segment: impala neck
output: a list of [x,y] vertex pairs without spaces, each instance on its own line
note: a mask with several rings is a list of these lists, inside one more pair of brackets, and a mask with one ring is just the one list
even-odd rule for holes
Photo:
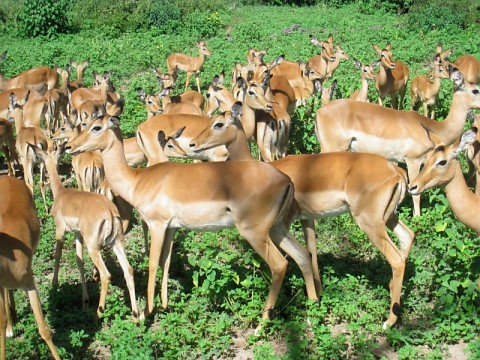
[[237,133],[235,140],[230,143],[226,144],[225,145],[228,151],[230,160],[254,160],[251,154],[250,150],[242,123],[240,121],[236,121]]
[[205,55],[200,49],[199,51],[199,57],[197,58],[198,64],[197,69],[200,69],[203,65],[205,59]]
[[461,91],[456,91],[453,96],[449,113],[447,117],[441,123],[435,120],[431,121],[431,127],[437,134],[441,139],[444,144],[451,144],[457,140],[462,134],[466,119],[470,108],[469,107],[462,98]]
[[248,101],[245,99],[243,103],[243,116],[242,114],[241,120],[243,127],[244,132],[247,140],[250,140],[254,135],[256,122],[255,121],[255,110],[251,108],[248,104]]
[[460,164],[456,160],[455,168],[455,175],[450,182],[445,185],[445,191],[452,210],[458,219],[465,225],[473,230],[478,234],[480,233],[480,227],[477,220],[478,218],[478,212],[480,205],[480,197],[471,192],[468,187],[464,178]]
[[135,185],[137,181],[137,174],[143,170],[129,167],[126,160],[121,132],[119,129],[113,129],[112,140],[109,146],[102,150],[101,153],[104,165],[105,175],[114,191],[132,205],[136,207],[137,202],[134,195]]
[[362,78],[362,81],[360,90],[359,90],[357,98],[363,99],[367,99],[368,97],[368,89],[369,83],[368,85],[368,80],[364,78]]
[[55,199],[57,198],[60,192],[64,190],[64,187],[61,181],[60,177],[58,173],[57,165],[54,159],[50,156],[49,155],[45,161],[45,166],[49,176],[50,181],[50,185],[53,197]]
[[441,82],[441,78],[437,76],[435,76],[433,80],[431,88],[432,92],[432,94],[438,94],[440,88]]

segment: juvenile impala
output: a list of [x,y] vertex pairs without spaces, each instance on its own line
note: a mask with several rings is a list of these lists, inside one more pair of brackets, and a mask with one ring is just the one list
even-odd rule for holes
[[431,119],[435,119],[435,106],[438,99],[438,95],[442,78],[448,78],[449,76],[443,65],[440,64],[436,61],[429,63],[431,70],[430,76],[434,78],[432,82],[429,77],[422,75],[418,75],[414,77],[411,83],[411,102],[412,110],[415,110],[418,102],[422,102],[424,116],[428,117],[428,108],[431,107]]
[[[151,314],[153,310],[157,268],[160,260],[163,270],[167,269],[170,262],[170,253],[176,229],[181,228],[203,231],[214,231],[224,228],[236,227],[241,235],[245,238],[268,265],[272,274],[272,282],[263,313],[262,318],[268,319],[277,299],[287,268],[288,263],[277,247],[281,248],[297,262],[304,276],[309,299],[317,299],[312,271],[312,263],[307,251],[291,237],[283,221],[293,199],[293,186],[288,177],[269,165],[255,161],[229,162],[215,162],[191,164],[167,162],[141,169],[129,168],[125,160],[119,119],[114,117],[105,117],[93,121],[79,136],[66,144],[67,153],[74,154],[85,151],[100,150],[104,161],[106,175],[113,190],[134,206],[148,225],[151,233],[151,242],[149,260],[149,274],[145,315]],[[162,298],[163,307],[167,306],[167,298]],[[167,289],[165,280],[161,287]]]
[[328,69],[331,64],[336,61],[333,42],[333,36],[331,33],[326,41],[320,41],[315,37],[311,37],[310,40],[313,44],[318,46],[322,49],[320,55],[315,55],[310,58],[307,62],[308,66],[314,70],[321,75],[322,81],[326,78],[329,71]]
[[[285,224],[288,228],[294,219],[300,220],[303,227],[308,249],[312,257],[313,271],[317,291],[320,292],[322,287],[319,274],[314,226],[314,219],[337,215],[350,212],[361,229],[365,232],[369,239],[384,255],[392,268],[393,276],[390,283],[391,304],[389,316],[383,327],[392,325],[396,322],[400,305],[400,298],[406,260],[413,244],[414,234],[408,227],[399,220],[394,211],[403,199],[407,188],[405,172],[382,157],[373,154],[342,152],[325,154],[293,155],[269,163],[290,177],[295,187],[294,200]],[[212,120],[210,125],[196,138],[190,144],[192,150],[200,150],[226,144],[231,160],[251,160],[251,155],[240,118],[242,106],[238,103],[232,107],[232,111],[219,116]],[[400,241],[400,249],[395,245],[386,231],[387,227],[395,233]]]
[[[392,109],[373,104],[342,99],[333,101],[328,105],[319,109],[316,115],[316,133],[322,152],[343,151],[350,150],[354,151],[374,153],[400,163],[406,163],[408,170],[409,179],[413,179],[418,173],[422,162],[432,145],[427,132],[432,131],[446,144],[451,144],[462,134],[467,115],[470,109],[480,108],[480,91],[478,86],[464,82],[462,74],[456,69],[450,68],[450,77],[456,86],[448,116],[441,123],[414,112],[409,112]],[[419,196],[414,196],[414,215],[420,215],[420,200]]]
[[204,41],[199,41],[196,45],[199,49],[199,57],[194,57],[179,53],[173,53],[167,57],[167,64],[168,72],[171,76],[175,78],[178,71],[186,71],[186,78],[185,91],[187,90],[190,82],[190,78],[193,73],[197,84],[198,92],[201,92],[199,75],[205,59],[205,56],[209,56],[212,54]]
[[373,71],[374,68],[380,64],[380,61],[376,61],[370,65],[368,64],[363,65],[356,59],[354,59],[354,63],[356,68],[361,71],[361,77],[362,81],[361,88],[350,95],[349,99],[359,101],[366,102],[370,102],[368,95],[368,90],[369,82],[375,80],[376,75]]
[[380,57],[380,70],[376,77],[375,85],[378,95],[378,101],[381,106],[386,96],[389,96],[391,100],[391,107],[394,109],[403,109],[403,102],[405,95],[409,74],[409,69],[402,61],[393,61],[393,56],[391,50],[391,45],[389,41],[383,49],[373,44],[371,44]]
[[[458,220],[474,231],[479,237],[480,233],[480,222],[477,215],[480,211],[480,197],[470,191],[463,175],[461,166],[458,160],[459,153],[475,140],[476,135],[476,131],[469,129],[463,134],[460,140],[450,145],[436,144],[436,147],[429,152],[425,160],[424,166],[418,175],[409,183],[409,191],[413,194],[417,195],[432,187],[439,185],[443,185],[452,210]],[[480,277],[478,280],[478,287],[480,291]]]
[[3,198],[0,204],[0,349],[0,359],[6,360],[6,337],[13,337],[12,318],[12,308],[15,309],[13,293],[9,290],[20,289],[26,291],[41,337],[47,344],[54,358],[60,359],[56,349],[52,341],[50,332],[45,321],[34,279],[32,268],[32,259],[38,245],[40,233],[40,224],[31,193],[23,181],[7,176],[0,176],[0,190]]
[[[58,86],[58,75],[56,71],[46,66],[42,66],[40,67],[32,68],[10,79],[5,78],[1,72],[0,75],[0,92],[17,88],[25,88],[36,91],[43,95],[47,90],[59,87]],[[8,53],[4,52],[0,57],[0,59],[4,59]]]
[[56,226],[56,243],[54,273],[52,284],[58,287],[58,275],[64,240],[65,233],[72,230],[75,234],[76,250],[76,259],[82,285],[82,303],[84,308],[88,305],[89,301],[84,272],[83,247],[86,246],[92,261],[100,275],[101,285],[100,297],[97,312],[98,317],[105,309],[106,297],[111,276],[104,262],[101,254],[102,250],[113,250],[123,271],[130,297],[132,312],[134,320],[139,319],[139,314],[135,294],[133,271],[126,257],[124,250],[124,242],[122,224],[118,211],[114,204],[105,197],[97,193],[80,191],[72,188],[64,188],[57,171],[57,161],[59,149],[53,148],[47,151],[33,145],[32,149],[45,163],[50,180],[51,188],[54,200],[51,211]]

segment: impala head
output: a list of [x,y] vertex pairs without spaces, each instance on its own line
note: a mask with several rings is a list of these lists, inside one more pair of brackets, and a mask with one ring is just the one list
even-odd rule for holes
[[349,60],[350,58],[350,57],[343,49],[340,45],[336,45],[335,48],[335,57],[341,59]]
[[235,99],[231,93],[223,86],[224,76],[223,72],[219,75],[215,75],[210,85],[207,90],[206,94],[207,102],[205,109],[205,114],[210,117],[216,109],[220,108],[224,111],[226,106],[230,107],[235,101]]
[[261,110],[269,112],[273,109],[273,104],[265,97],[263,89],[255,83],[251,83],[247,87],[245,82],[245,88],[243,89],[244,93],[244,103],[249,107],[256,110]]
[[443,50],[443,46],[441,42],[440,41],[437,45],[436,50],[436,54],[433,59],[433,60],[438,62],[441,63],[446,62],[450,62],[449,57],[452,53],[453,52],[453,48],[447,49],[448,50]]
[[450,65],[448,67],[449,77],[454,83],[454,93],[461,92],[462,98],[466,106],[470,109],[480,109],[480,88],[477,84],[472,84],[464,80],[462,73],[455,67]]
[[122,139],[120,127],[120,121],[118,117],[104,116],[92,120],[78,135],[67,142],[65,149],[68,154],[75,155],[81,152],[98,150],[102,151],[109,147],[113,142],[115,137],[120,140]]
[[160,145],[163,151],[166,156],[179,157],[187,157],[187,154],[179,144],[177,140],[182,134],[185,128],[185,126],[176,131],[171,135],[167,136],[164,131],[160,130],[157,137]]
[[161,114],[163,111],[161,104],[158,97],[152,94],[146,94],[145,90],[140,88],[137,91],[139,98],[145,105],[149,116],[153,116]]
[[263,59],[266,54],[267,54],[267,50],[258,50],[253,48],[249,48],[247,55],[247,60],[249,63],[253,62],[257,65],[263,64],[264,63]]
[[60,141],[62,140],[66,142],[67,141],[76,136],[77,136],[78,132],[78,127],[76,126],[75,121],[72,121],[65,113],[63,116],[63,121],[61,125],[56,132],[52,134],[52,140],[56,141]]
[[335,61],[336,57],[334,50],[333,40],[333,36],[331,33],[326,41],[319,41],[316,37],[310,36],[310,41],[321,48],[321,55],[323,59],[327,62],[331,62]]
[[328,104],[332,99],[334,94],[338,87],[337,79],[336,81],[335,79],[329,87],[325,87],[327,86],[321,88],[321,94],[322,106],[324,106]]
[[211,54],[210,50],[208,49],[207,44],[203,41],[199,41],[196,45],[199,49],[201,53],[207,56],[210,56]]
[[243,110],[241,102],[236,102],[232,107],[231,111],[225,112],[213,118],[209,126],[202,131],[196,138],[192,139],[189,145],[190,149],[195,152],[199,152],[214,148],[223,145],[227,145],[235,141],[237,137],[238,132],[237,128],[242,126],[240,120]]
[[175,76],[171,76],[170,74],[163,74],[159,68],[154,68],[154,73],[156,74],[157,80],[159,83],[162,89],[167,88],[174,88],[175,86]]
[[395,68],[395,64],[393,60],[391,50],[391,46],[390,42],[387,42],[386,46],[382,49],[377,46],[373,44],[372,45],[374,49],[380,57],[380,61],[382,66],[387,69],[393,69]]
[[440,144],[433,148],[427,155],[422,169],[415,179],[412,180],[409,185],[409,190],[412,195],[417,195],[430,188],[435,186],[449,183],[453,178],[457,170],[456,164],[458,163],[458,154],[470,145],[475,140],[476,134],[476,129],[469,129],[462,135],[461,139],[454,143],[447,146]]
[[370,65],[366,64],[367,65],[362,65],[361,62],[356,59],[353,59],[356,68],[361,71],[362,77],[363,78],[370,81],[375,80],[376,76],[374,72],[374,68],[380,64],[380,60],[375,62]]

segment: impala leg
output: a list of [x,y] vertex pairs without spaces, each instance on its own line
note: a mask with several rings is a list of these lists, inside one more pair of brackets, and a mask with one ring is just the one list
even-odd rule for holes
[[[77,266],[79,270],[82,287],[82,307],[85,311],[88,307],[89,303],[89,297],[86,285],[84,265],[83,254],[83,239],[80,233],[77,232],[75,233],[76,237],[75,241],[76,247],[76,260]],[[96,266],[95,262],[94,263]]]
[[40,175],[39,184],[42,197],[45,209],[45,213],[47,214],[49,213],[47,204],[46,199],[46,187],[44,179],[45,179],[45,166],[43,160],[40,164]]
[[161,293],[162,307],[165,309],[168,305],[168,282],[169,268],[171,263],[171,259],[173,244],[174,237],[176,230],[170,228],[166,231],[164,243],[161,256],[162,278]]
[[141,223],[143,232],[145,248],[144,251],[145,251],[145,255],[148,256],[149,248],[149,243],[148,239],[149,229],[147,224],[145,221],[141,220]]
[[384,329],[395,324],[398,318],[400,309],[400,302],[401,292],[405,267],[405,258],[387,234],[385,224],[380,222],[372,222],[372,219],[362,218],[361,214],[357,219],[357,222],[359,226],[366,234],[370,240],[380,251],[386,258],[392,269],[392,277],[389,284],[391,299],[390,310],[389,315],[386,321],[383,325]]
[[6,330],[8,321],[6,311],[7,303],[5,297],[7,290],[3,288],[0,288],[0,359],[2,360],[6,360]]
[[321,280],[318,262],[317,249],[316,242],[315,225],[314,220],[301,220],[301,222],[308,250],[311,256],[313,273],[316,292],[319,297],[323,292],[323,286]]
[[387,227],[394,232],[400,241],[400,252],[403,257],[407,259],[413,245],[415,237],[415,233],[410,229],[393,213],[390,218],[387,222]]
[[[91,245],[93,246],[88,246],[88,250],[93,263],[97,268],[100,275],[101,285],[101,289],[99,303],[97,310],[97,316],[99,316],[103,313],[105,309],[106,297],[109,285],[111,280],[111,276],[102,258],[100,249],[95,245]],[[87,243],[95,243],[90,241]],[[128,280],[127,285],[128,287]]]
[[391,108],[394,109],[398,109],[399,107],[399,103],[397,97],[395,93],[391,94],[390,93],[391,104]]
[[6,336],[9,338],[13,337],[13,326],[15,315],[16,317],[15,310],[15,304],[13,295],[14,295],[12,290],[4,289],[3,288],[4,294],[5,311],[6,319]]
[[[270,229],[270,235],[275,244],[279,246],[284,251],[296,262],[302,272],[306,285],[308,298],[314,300],[318,300],[314,277],[314,270],[312,264],[311,257],[308,251],[295,240],[292,237],[289,233],[287,228],[281,223],[277,223]],[[318,271],[318,264],[317,269]],[[321,281],[320,286],[321,288]]]
[[190,81],[190,80],[192,73],[187,71],[186,76],[185,92],[186,91],[187,91]]
[[51,338],[51,334],[49,329],[46,324],[43,313],[39,296],[32,277],[29,285],[26,290],[34,316],[38,326],[40,335],[45,342],[48,346],[51,352],[54,359],[60,359],[56,349]]
[[133,269],[130,265],[124,251],[124,245],[123,241],[117,241],[112,248],[122,268],[129,293],[131,303],[132,313],[134,321],[139,320],[139,313],[136,299],[135,290],[134,277],[134,273]]
[[423,103],[424,116],[427,117],[428,117],[428,105],[425,103]]
[[145,312],[145,317],[149,316],[153,310],[154,301],[154,297],[156,282],[156,276],[159,262],[161,254],[166,231],[166,226],[158,226],[152,227],[150,224],[151,241],[149,259],[149,271],[147,293],[146,305]]
[[65,229],[62,224],[56,223],[56,244],[55,253],[54,272],[52,282],[52,286],[57,287],[58,285],[58,277],[60,261],[64,244],[64,235]]
[[269,162],[273,160],[272,150],[270,145],[269,142],[268,136],[266,136],[267,125],[266,122],[257,122],[256,128],[257,126],[256,142],[259,150],[260,156],[263,161]]
[[476,195],[480,195],[480,171],[475,170],[475,177],[476,181],[475,186],[475,193]]
[[199,93],[201,93],[200,83],[199,74],[200,73],[196,73],[195,75],[197,87]]

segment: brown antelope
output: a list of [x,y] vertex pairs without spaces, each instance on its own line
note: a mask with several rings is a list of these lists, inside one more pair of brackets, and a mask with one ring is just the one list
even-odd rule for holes
[[149,166],[155,164],[168,161],[168,158],[160,146],[158,140],[158,134],[161,130],[166,134],[174,134],[179,128],[186,127],[182,134],[177,140],[182,148],[187,152],[188,157],[198,160],[202,160],[219,161],[224,160],[228,157],[228,153],[224,147],[201,153],[188,152],[188,145],[191,139],[198,135],[203,128],[209,124],[211,117],[186,114],[162,114],[150,118],[140,124],[137,129],[136,137],[138,145],[145,155],[148,161]]
[[372,44],[373,47],[380,57],[380,70],[375,79],[375,85],[378,95],[378,101],[379,105],[383,105],[385,97],[389,96],[391,100],[391,107],[394,109],[403,109],[403,101],[405,96],[406,88],[409,76],[409,69],[402,61],[393,61],[393,56],[391,50],[391,44],[388,40],[386,47],[382,49],[376,45]]
[[286,78],[293,89],[296,102],[296,106],[305,105],[307,100],[310,96],[321,88],[321,83],[324,79],[324,77],[306,64],[302,62],[298,62],[282,61],[279,65],[272,69],[272,74],[281,74]]
[[[473,84],[480,84],[480,61],[475,57],[469,54],[465,54],[457,58],[453,63],[454,66],[457,67],[464,77],[465,81],[469,82]],[[437,43],[437,53],[436,57],[443,61],[451,64],[449,58],[454,49],[443,50],[443,47],[441,43]]]
[[[58,75],[56,71],[46,66],[42,66],[40,67],[32,68],[10,79],[5,78],[1,72],[0,75],[0,92],[17,88],[24,88],[37,91],[42,95],[49,89],[58,88]],[[2,59],[6,57],[6,51],[0,57]]]
[[[278,249],[277,245],[295,260],[303,273],[309,299],[318,299],[315,289],[312,271],[312,263],[307,251],[291,237],[283,221],[293,199],[293,186],[288,177],[269,165],[257,161],[227,162],[215,162],[191,164],[167,162],[142,169],[129,168],[125,160],[119,119],[114,117],[105,117],[93,121],[84,131],[66,145],[67,153],[74,154],[85,151],[100,150],[104,161],[106,175],[113,190],[135,207],[148,225],[151,235],[151,242],[149,258],[149,274],[145,315],[149,315],[153,311],[157,269],[160,261],[163,269],[168,269],[170,262],[170,254],[175,233],[177,228],[205,231],[216,231],[223,228],[237,227],[240,235],[244,237],[269,266],[272,276],[272,284],[264,308],[262,318],[268,319],[277,299],[287,268],[288,262]],[[164,308],[167,304],[166,296],[162,301]],[[166,289],[167,284],[164,280],[161,287]],[[256,184],[252,193],[252,182]]]
[[411,98],[412,110],[415,110],[418,102],[422,102],[424,116],[428,117],[428,108],[431,107],[431,113],[430,118],[435,119],[435,106],[438,99],[438,93],[440,89],[441,79],[444,78],[448,78],[449,76],[443,65],[434,63],[430,63],[431,71],[430,76],[434,78],[432,82],[429,77],[422,75],[418,75],[413,78],[411,84]]
[[0,204],[0,348],[0,359],[6,360],[6,337],[13,337],[13,332],[11,315],[14,304],[13,289],[21,289],[26,292],[38,327],[41,338],[45,341],[55,359],[60,359],[56,349],[52,341],[50,332],[45,321],[40,299],[36,287],[32,269],[32,259],[39,243],[40,231],[40,225],[32,195],[23,181],[7,176],[0,176],[0,187],[2,194],[2,200]]
[[[300,220],[303,227],[308,249],[311,254],[317,292],[321,290],[321,283],[319,275],[314,225],[314,219],[350,212],[359,226],[366,234],[370,240],[384,255],[392,268],[393,275],[390,285],[391,297],[390,314],[384,326],[393,325],[397,319],[400,302],[400,297],[406,259],[413,244],[414,236],[413,232],[399,220],[395,213],[396,208],[404,198],[407,186],[405,172],[382,157],[373,154],[342,152],[325,154],[293,155],[269,163],[290,177],[295,187],[294,201],[286,224],[288,228],[294,219]],[[226,144],[231,160],[251,160],[251,155],[240,118],[241,106],[238,102],[231,111],[213,119],[210,125],[196,138],[189,144],[192,150],[202,150]],[[387,227],[395,233],[400,240],[400,250],[392,241],[386,231]]]
[[19,165],[19,162],[16,150],[13,129],[11,122],[4,118],[0,118],[0,147],[5,157],[7,163],[8,175],[11,176],[15,176],[15,172],[14,165]]
[[51,211],[56,227],[56,243],[54,273],[52,283],[54,287],[58,287],[58,275],[61,255],[64,243],[64,236],[67,231],[75,232],[76,248],[76,259],[82,285],[82,303],[84,308],[88,305],[89,301],[85,280],[83,257],[83,246],[86,246],[92,261],[100,275],[101,285],[100,299],[97,311],[98,317],[104,312],[107,292],[111,277],[101,255],[102,250],[113,250],[122,268],[130,296],[132,312],[134,320],[139,319],[139,314],[135,294],[133,271],[124,253],[124,242],[122,224],[118,211],[114,204],[105,197],[97,193],[80,191],[76,189],[64,188],[57,171],[58,149],[44,150],[35,146],[31,146],[33,150],[45,163],[50,180],[51,188],[54,200]]
[[230,91],[226,89],[223,85],[224,77],[223,71],[220,75],[215,75],[210,85],[207,90],[206,95],[207,103],[204,111],[207,116],[211,116],[219,107],[221,111],[226,111],[232,107],[237,100]]
[[62,86],[58,89],[51,89],[46,92],[44,96],[47,103],[47,109],[45,116],[47,131],[52,135],[58,128],[63,115],[69,113],[68,104],[69,106],[68,91],[67,87],[69,83],[70,71],[70,65],[67,65],[65,69],[63,69],[55,65],[55,69],[59,75],[62,81]]
[[81,87],[84,87],[84,83],[83,79],[84,75],[84,72],[86,68],[90,63],[89,57],[81,63],[77,63],[72,57],[70,60],[70,66],[74,68],[75,68],[77,75],[77,80],[69,82],[68,84],[68,88],[70,92],[72,92],[77,89]]
[[469,144],[466,150],[466,154],[469,161],[469,175],[475,175],[475,194],[480,196],[480,130],[480,114],[475,114],[474,120],[472,124],[472,128],[476,129],[476,136],[474,141]]
[[[462,74],[456,69],[450,68],[450,78],[456,84],[449,113],[443,122],[438,122],[414,112],[408,112],[387,108],[374,104],[341,99],[333,101],[328,105],[319,109],[316,115],[316,133],[322,152],[343,151],[350,150],[354,151],[374,153],[400,163],[406,163],[408,170],[409,179],[413,179],[418,173],[422,162],[432,145],[427,132],[432,131],[446,144],[451,144],[462,134],[467,115],[470,109],[480,108],[480,91],[478,86],[464,82]],[[414,196],[414,215],[420,215],[420,197]]]
[[[430,188],[439,185],[443,186],[452,210],[458,220],[474,231],[479,237],[480,233],[480,223],[478,220],[478,213],[480,210],[480,197],[470,191],[463,175],[461,166],[458,160],[458,154],[476,139],[476,131],[472,129],[466,131],[458,141],[449,145],[440,144],[436,143],[436,147],[429,152],[425,160],[424,166],[417,176],[409,182],[409,191],[413,194],[417,195]],[[480,291],[480,277],[478,280],[478,287]]]
[[376,76],[373,71],[374,68],[380,64],[380,61],[376,61],[370,65],[368,64],[362,65],[357,59],[353,59],[355,66],[361,73],[362,84],[360,89],[354,92],[350,95],[349,99],[357,101],[370,102],[368,96],[368,90],[369,82],[375,80]]
[[203,115],[202,109],[192,102],[173,102],[170,95],[171,88],[165,88],[158,94],[158,98],[162,101],[163,114],[182,114]]
[[83,191],[96,192],[105,178],[103,166],[103,162],[99,153],[97,152],[86,152],[73,157],[72,162],[72,167],[76,178],[78,189]]
[[[23,89],[13,89],[0,93],[0,117],[6,118],[9,111],[10,95],[14,93],[18,102],[24,104],[21,118],[21,122],[23,125],[23,119],[27,119],[28,123],[34,126],[41,127],[41,122],[47,111],[47,102],[44,96],[35,91],[22,88]],[[16,130],[18,134],[19,129]]]
[[[39,127],[32,124],[26,119],[22,120],[25,103],[21,103],[17,100],[16,95],[12,92],[10,95],[9,113],[7,119],[15,123],[17,134],[15,146],[17,151],[20,156],[20,159],[22,166],[25,181],[33,196],[34,176],[34,170],[35,164],[39,162],[37,157],[28,144],[32,144],[47,149],[49,145],[49,140],[43,130]],[[43,163],[40,162],[40,188],[46,212],[48,212],[45,191],[44,174],[45,176]]]
[[[203,95],[199,92],[194,90],[188,90],[178,95],[171,95],[169,94],[171,102],[176,103],[184,103],[188,102],[197,105],[202,110],[204,106],[204,99]],[[160,85],[162,90],[167,89],[172,90],[175,86],[173,77],[168,74],[164,74],[158,69],[153,70],[157,76],[157,80]]]
[[152,116],[158,115],[162,113],[163,112],[162,105],[159,100],[158,96],[151,94],[146,94],[145,90],[143,89],[138,89],[137,91],[139,98],[145,105],[147,110],[147,115],[149,119]]
[[205,59],[205,56],[209,56],[212,54],[203,40],[195,44],[199,49],[199,57],[194,57],[179,53],[173,53],[167,57],[167,64],[168,72],[170,76],[176,78],[177,71],[186,71],[186,78],[185,91],[187,91],[190,82],[190,78],[193,73],[196,81],[198,92],[201,92],[199,75]]
[[[309,67],[314,69],[323,76],[321,78],[327,79],[332,78],[334,73],[339,66],[342,59],[349,60],[350,58],[343,49],[340,45],[336,45],[334,54],[335,60],[328,62],[324,62],[320,55],[314,56],[309,59],[307,63],[308,63]],[[326,66],[326,68],[323,67]]]
[[315,37],[310,37],[311,43],[320,47],[321,51],[320,55],[316,55],[311,57],[307,62],[308,66],[313,69],[321,75],[322,81],[326,78],[328,73],[329,73],[328,68],[330,64],[336,61],[333,42],[333,36],[331,33],[326,41],[320,41]]
[[338,85],[337,80],[334,80],[330,85],[329,87],[323,86],[323,84],[322,83],[321,96],[322,106],[326,106],[327,105],[331,102],[336,91],[338,87]]

